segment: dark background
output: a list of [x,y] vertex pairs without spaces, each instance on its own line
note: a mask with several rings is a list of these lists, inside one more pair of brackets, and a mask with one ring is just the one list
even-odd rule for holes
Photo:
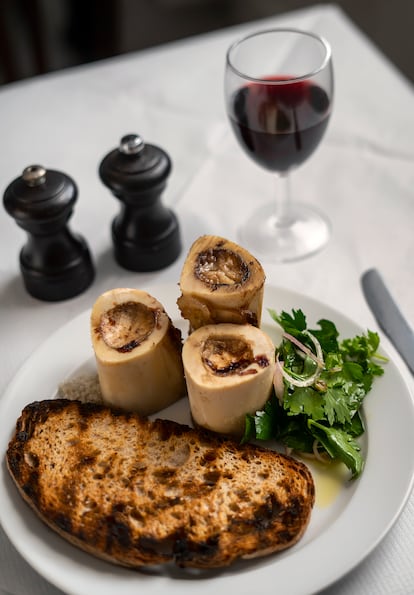
[[[136,50],[196,34],[312,5],[309,0],[0,0],[0,85],[39,74]],[[410,80],[414,82],[414,2],[410,0],[339,0],[338,3],[348,15]]]

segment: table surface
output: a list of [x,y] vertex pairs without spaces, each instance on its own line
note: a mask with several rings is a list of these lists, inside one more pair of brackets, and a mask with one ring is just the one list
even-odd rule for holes
[[[295,195],[325,211],[332,224],[332,237],[324,250],[308,259],[285,265],[263,262],[268,282],[303,293],[333,306],[366,328],[379,329],[361,294],[360,277],[366,268],[378,267],[410,323],[414,327],[413,281],[414,222],[414,88],[337,7],[324,5],[303,10],[85,66],[13,84],[0,89],[1,154],[0,175],[2,190],[29,165],[35,163],[70,174],[79,185],[79,196],[70,226],[87,239],[98,272],[92,286],[79,297],[52,304],[33,299],[24,291],[17,257],[26,235],[4,211],[0,216],[1,249],[0,254],[1,335],[0,396],[28,356],[57,328],[77,314],[90,308],[98,295],[109,288],[177,282],[186,252],[195,238],[206,232],[237,240],[237,229],[252,207],[252,195],[257,203],[271,198],[273,180],[245,157],[231,134],[224,110],[223,89],[224,54],[229,44],[242,33],[266,26],[285,24],[309,29],[324,35],[332,44],[336,86],[334,110],[326,137],[317,152],[293,176],[292,183]],[[97,177],[97,166],[105,154],[117,145],[122,135],[137,131],[147,141],[162,147],[172,156],[173,168],[163,199],[179,216],[183,240],[183,253],[173,265],[155,273],[131,273],[119,267],[113,259],[109,225],[120,207]],[[414,497],[412,493],[403,512],[380,545],[348,575],[326,589],[323,593],[388,595],[414,593]],[[54,595],[61,592],[33,571],[15,550],[0,527],[0,593]],[[394,357],[405,379],[412,386],[408,371],[385,337],[381,340]]]

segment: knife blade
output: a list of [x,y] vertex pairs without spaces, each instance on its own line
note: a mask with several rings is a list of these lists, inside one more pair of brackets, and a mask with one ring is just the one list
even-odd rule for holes
[[390,340],[405,362],[412,373],[414,374],[414,333],[398,307],[377,269],[369,269],[361,276],[361,284],[365,298],[379,326]]

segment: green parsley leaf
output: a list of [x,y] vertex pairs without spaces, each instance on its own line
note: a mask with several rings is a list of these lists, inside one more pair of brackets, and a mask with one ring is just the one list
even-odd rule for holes
[[324,403],[324,396],[310,387],[306,387],[302,388],[298,388],[293,391],[288,391],[284,400],[284,407],[288,415],[293,416],[293,415],[304,414],[315,420],[320,420],[325,418]]
[[[348,406],[346,395],[341,388],[337,388],[328,388],[324,395],[324,400],[323,407],[327,421],[331,427],[336,422],[342,424],[351,422],[351,415]],[[323,420],[323,417],[318,418]]]
[[[275,417],[276,415],[276,410],[273,399],[269,399],[265,405],[264,409],[260,411],[257,411],[255,415],[247,414],[245,422],[245,430],[242,438],[241,443],[245,443],[253,438],[261,440],[269,440],[275,436],[274,428],[276,421]],[[275,396],[274,400],[277,401]]]
[[284,331],[296,336],[307,328],[306,318],[302,311],[293,309],[291,315],[283,311],[281,312],[280,316],[272,309],[268,309],[268,311],[273,320],[279,324],[284,330]]
[[333,427],[328,427],[312,420],[308,420],[308,426],[315,438],[321,443],[332,458],[341,460],[352,472],[352,478],[358,477],[362,472],[364,465],[364,461],[360,451],[360,447],[350,435],[345,431],[339,428]]
[[241,444],[242,444],[246,443],[255,438],[256,438],[255,423],[254,416],[248,413],[245,417],[245,426],[244,433],[241,439]]
[[309,331],[317,338],[321,345],[322,349],[325,353],[335,352],[338,351],[338,341],[337,341],[339,334],[336,327],[334,323],[328,320],[322,319],[318,321],[318,325],[320,326],[320,330],[316,329]]

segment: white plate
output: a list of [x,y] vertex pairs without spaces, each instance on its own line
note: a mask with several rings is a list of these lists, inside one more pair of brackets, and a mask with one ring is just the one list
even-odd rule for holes
[[[303,595],[313,593],[327,586],[355,567],[383,538],[397,518],[409,495],[414,473],[414,407],[412,395],[395,365],[390,360],[383,377],[377,379],[363,407],[368,427],[363,443],[366,459],[366,466],[361,478],[344,486],[329,498],[329,505],[321,506],[321,497],[326,489],[326,479],[316,472],[317,501],[307,533],[296,546],[282,553],[220,571],[203,573],[178,571],[142,572],[121,568],[99,560],[73,547],[46,527],[23,502],[10,478],[3,459],[0,471],[0,521],[13,544],[22,555],[41,575],[66,592],[78,595],[88,595],[93,592],[103,595],[130,595],[149,590],[154,595],[212,595],[226,595],[230,592],[249,595],[258,589],[263,592],[276,590],[285,595]],[[1,452],[5,452],[16,421],[23,407],[31,401],[52,397],[59,383],[80,369],[93,366],[93,356],[89,332],[89,312],[85,312],[65,325],[41,345],[21,369],[1,399],[0,417],[3,431],[0,442]],[[263,328],[270,333],[277,332],[265,308],[270,307],[278,311],[301,307],[312,327],[321,318],[328,318],[335,322],[342,338],[349,337],[364,331],[358,325],[329,307],[302,295],[278,288],[267,287],[264,302]],[[147,288],[164,306],[176,324],[185,330],[187,324],[181,320],[175,303],[178,296],[177,285]],[[179,421],[188,421],[187,401],[182,401],[162,413]]]

